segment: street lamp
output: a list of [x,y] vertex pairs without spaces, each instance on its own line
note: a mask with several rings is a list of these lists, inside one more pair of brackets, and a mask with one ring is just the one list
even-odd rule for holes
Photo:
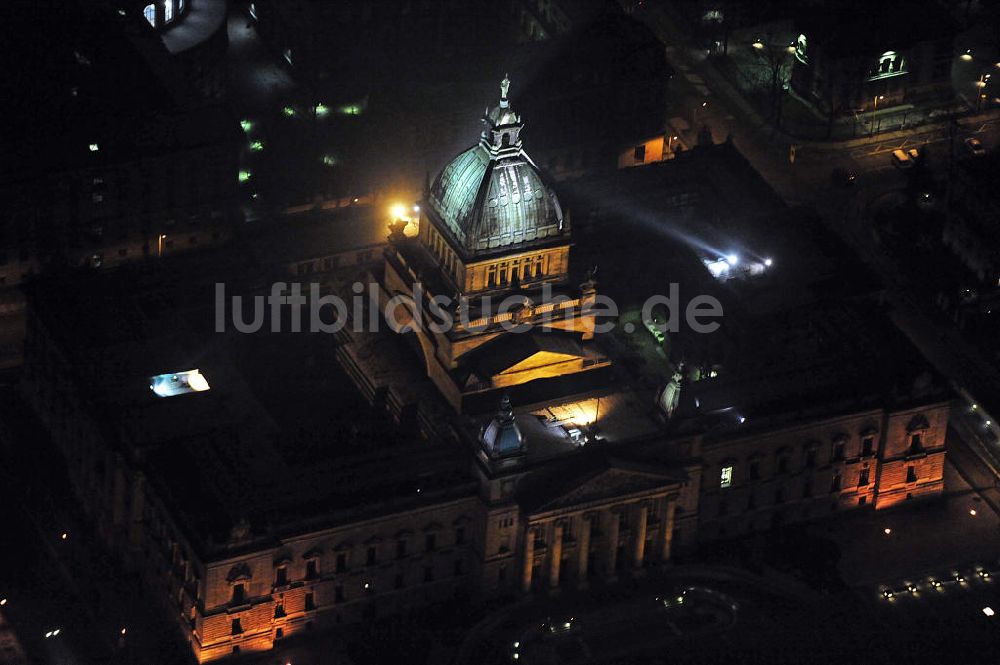
[[877,107],[879,101],[884,99],[884,95],[876,95],[874,98],[874,102],[872,114],[871,126],[871,130],[870,135],[874,137],[875,131],[875,123]]
[[967,49],[964,53],[960,55],[960,59],[964,60],[965,61],[970,61],[974,58],[973,57],[971,49]]
[[982,100],[988,97],[983,91],[989,82],[992,74],[984,73],[979,77],[981,78],[973,83],[977,89],[977,94],[976,111],[978,112],[981,110]]

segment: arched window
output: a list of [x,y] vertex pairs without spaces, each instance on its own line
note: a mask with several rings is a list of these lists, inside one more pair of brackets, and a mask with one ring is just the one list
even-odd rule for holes
[[164,20],[166,24],[172,21],[174,16],[174,5],[173,0],[165,0],[164,5]]
[[146,6],[143,11],[144,16],[151,26],[156,27],[156,13],[155,6],[152,4]]
[[178,13],[183,12],[185,8],[185,0],[178,0],[178,5],[177,10],[178,8]]

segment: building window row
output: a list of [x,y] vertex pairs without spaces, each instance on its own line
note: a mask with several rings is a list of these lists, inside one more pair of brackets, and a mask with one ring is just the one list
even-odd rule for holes
[[432,228],[429,228],[428,237],[428,243],[432,252],[441,262],[444,267],[450,274],[455,275],[458,261],[457,256],[445,240],[442,235]]
[[541,278],[546,274],[546,255],[537,255],[532,257],[517,258],[503,261],[487,266],[486,271],[486,287],[508,286],[516,280],[521,283]]
[[[306,560],[305,580],[314,580],[320,578],[320,565],[318,556],[314,556]],[[283,586],[289,583],[288,564],[283,560],[275,565],[275,586]],[[334,571],[337,575],[349,571],[349,551],[338,551],[334,561]],[[380,560],[378,543],[368,544],[365,553],[365,566],[373,566],[378,564]],[[424,533],[423,551],[429,553],[437,551],[439,547],[437,532]],[[409,537],[400,537],[395,542],[395,554],[397,559],[405,558],[410,552]],[[453,530],[453,545],[458,546],[464,545],[466,541],[466,527],[460,524]],[[236,602],[236,594],[239,593],[242,602],[243,584],[233,585],[234,603]]]
[[[720,488],[727,488],[732,486],[735,480],[737,464],[735,461],[724,461],[720,467],[719,484]],[[790,451],[788,447],[781,447],[775,454],[775,470],[777,474],[789,473],[790,467]],[[753,453],[747,460],[747,480],[754,481],[761,479],[761,460],[763,456],[758,453]],[[818,465],[818,444],[810,443],[803,448],[802,468],[812,468]],[[862,458],[874,456],[877,451],[875,435],[865,435],[862,439],[858,456]],[[842,461],[846,459],[847,438],[839,438],[832,443],[830,462]],[[910,434],[909,454],[917,454],[924,451],[920,433]]]

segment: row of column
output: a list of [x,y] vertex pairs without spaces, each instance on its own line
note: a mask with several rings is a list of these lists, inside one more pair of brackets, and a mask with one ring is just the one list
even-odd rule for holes
[[[578,516],[576,559],[576,576],[579,584],[585,584],[589,573],[589,558],[593,523],[598,520],[605,524],[602,557],[604,572],[613,580],[618,563],[618,549],[622,515],[629,510],[633,510],[634,520],[632,528],[631,567],[636,570],[642,569],[646,555],[646,536],[648,527],[649,501],[642,501],[566,516],[529,526],[524,539],[522,589],[525,593],[531,590],[536,556],[534,530],[546,529],[548,524],[552,523],[552,536],[548,546],[548,583],[550,588],[558,588],[561,574],[563,544],[566,520]],[[671,496],[653,500],[663,501],[663,521],[658,542],[660,561],[670,560],[674,524],[675,502]]]

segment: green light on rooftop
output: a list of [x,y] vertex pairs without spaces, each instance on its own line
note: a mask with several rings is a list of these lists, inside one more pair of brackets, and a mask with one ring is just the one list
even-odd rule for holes
[[340,108],[342,114],[349,115],[360,115],[361,111],[360,107],[357,105],[348,105]]
[[321,103],[317,103],[314,109],[317,117],[325,117],[329,112],[329,107]]
[[99,149],[99,145],[96,143],[93,143],[89,144],[89,150],[92,152],[97,152]]
[[238,176],[238,180],[242,183],[246,182],[250,179],[251,175],[250,171],[246,170],[240,170]]
[[245,133],[249,133],[253,127],[253,123],[248,119],[241,119],[240,124],[242,129]]
[[290,106],[285,106],[283,109],[283,114],[288,117],[292,117],[296,115],[296,112],[294,108]]
[[254,140],[250,145],[250,150],[257,152],[263,150],[263,143],[259,140]]
[[337,162],[336,158],[332,155],[323,155],[322,160],[323,164],[329,166],[334,166]]

